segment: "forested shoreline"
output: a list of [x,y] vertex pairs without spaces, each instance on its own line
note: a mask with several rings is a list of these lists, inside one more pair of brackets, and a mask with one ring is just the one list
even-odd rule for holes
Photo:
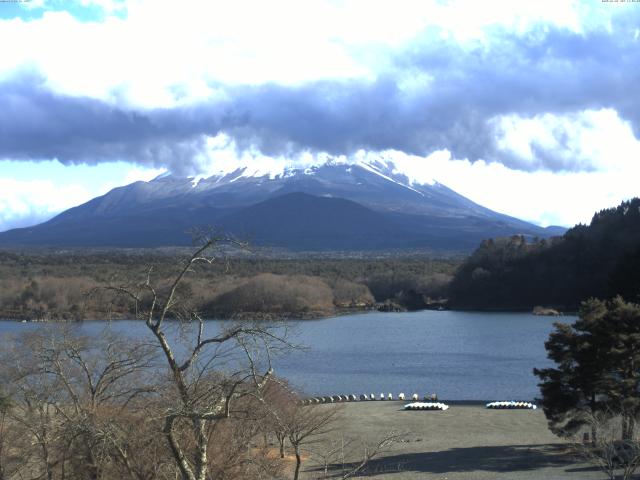
[[[446,287],[460,262],[455,259],[407,258],[367,259],[281,259],[228,257],[199,269],[181,285],[181,296],[189,302],[189,307],[204,317],[249,319],[314,318],[375,309],[395,311],[428,308],[444,296]],[[0,318],[48,321],[73,321],[89,319],[131,318],[135,313],[129,303],[105,298],[104,292],[95,292],[96,287],[129,285],[143,280],[149,274],[157,278],[166,278],[179,262],[180,255],[170,253],[109,251],[101,252],[20,252],[2,251],[0,255]]]
[[619,295],[628,301],[638,302],[640,298],[640,198],[635,198],[616,207],[597,212],[589,225],[578,225],[567,231],[564,236],[547,239],[528,239],[522,236],[485,240],[480,246],[459,268],[447,290],[451,306],[458,309],[479,310],[498,310],[531,311],[537,304],[563,311],[577,311],[582,301],[594,297],[606,299]]

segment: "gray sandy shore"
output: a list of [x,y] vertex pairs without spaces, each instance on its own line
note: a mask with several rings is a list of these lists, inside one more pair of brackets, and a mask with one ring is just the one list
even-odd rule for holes
[[[343,409],[337,430],[327,435],[335,442],[341,439],[355,439],[353,445],[359,445],[364,441],[372,444],[391,430],[405,432],[401,440],[370,464],[366,476],[384,479],[437,479],[441,480],[494,479],[516,480],[535,479],[603,479],[604,474],[572,455],[569,445],[548,430],[542,410],[489,410],[480,405],[452,405],[448,411],[403,411],[403,402],[375,401],[342,404],[339,408]],[[321,475],[318,465],[313,469],[310,458],[304,478],[316,478]],[[357,462],[363,449],[357,448],[344,459],[348,462]],[[335,471],[340,470],[342,461],[333,460]],[[314,444],[313,449],[327,448]]]

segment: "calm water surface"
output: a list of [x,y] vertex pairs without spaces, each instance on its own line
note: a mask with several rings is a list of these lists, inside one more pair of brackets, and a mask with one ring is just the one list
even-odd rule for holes
[[[406,313],[370,313],[309,321],[293,321],[294,328],[293,341],[309,348],[291,353],[274,360],[276,374],[289,379],[294,385],[308,394],[373,393],[437,393],[440,399],[459,400],[532,399],[540,395],[532,368],[550,365],[543,346],[556,319],[528,314],[422,311]],[[144,325],[134,321],[112,322],[109,328],[136,337],[149,335]],[[0,322],[0,337],[6,338],[7,334],[42,328],[42,324],[8,322]],[[83,334],[102,334],[106,322],[85,322],[77,327]],[[208,329],[219,329],[224,322],[210,321]],[[573,322],[573,317],[563,317],[562,321]]]

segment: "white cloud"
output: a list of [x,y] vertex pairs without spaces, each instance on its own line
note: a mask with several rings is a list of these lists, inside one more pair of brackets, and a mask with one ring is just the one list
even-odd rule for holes
[[138,181],[149,181],[166,172],[168,170],[164,168],[157,169],[151,168],[134,167],[126,171],[121,184],[126,185]]
[[247,172],[256,175],[268,175],[272,177],[283,172],[286,168],[295,167],[305,167],[321,163],[327,160],[328,156],[324,154],[303,153],[295,157],[275,156],[271,157],[263,154],[254,148],[248,148],[239,153],[235,141],[225,134],[220,134],[215,137],[207,137],[207,149],[200,160],[202,171],[198,178],[206,177],[214,175],[231,173],[240,167],[247,167]]
[[[31,226],[47,220],[65,210],[84,203],[117,187],[139,181],[148,181],[165,172],[165,169],[151,169],[136,167],[124,169],[120,179],[103,183],[95,189],[90,189],[79,183],[64,183],[60,181],[46,180],[19,180],[8,178],[0,178],[0,232],[13,228]],[[72,169],[76,167],[66,167]]]
[[395,154],[403,168],[417,181],[428,182],[433,178],[463,195],[488,208],[546,226],[553,224],[571,226],[577,223],[589,223],[594,213],[603,208],[611,207],[640,194],[637,180],[640,176],[640,142],[635,137],[629,123],[621,119],[613,109],[584,111],[562,116],[546,114],[530,118],[522,118],[515,116],[503,117],[498,120],[499,134],[498,138],[499,146],[506,152],[517,155],[525,162],[536,162],[533,148],[541,149],[567,165],[578,158],[592,166],[590,171],[573,172],[568,169],[562,172],[514,170],[496,162],[482,161],[472,163],[467,160],[453,159],[447,150],[435,152],[427,158],[413,157]]
[[510,169],[499,163],[479,161],[474,163],[464,160],[452,160],[448,151],[439,151],[424,159],[415,157],[404,161],[403,166],[416,181],[427,181],[432,178],[479,204],[496,211],[537,223],[544,226],[551,225],[573,226],[578,223],[589,223],[594,213],[599,210],[616,205],[639,194],[637,180],[640,176],[640,166],[630,161],[626,168],[619,168],[606,171],[553,173],[546,171],[530,172]]
[[62,211],[87,201],[94,195],[79,184],[62,185],[46,180],[20,181],[8,178],[0,178],[0,232],[12,228],[27,226],[47,220]]
[[0,58],[0,78],[20,68],[34,68],[42,72],[50,86],[61,92],[127,102],[142,106],[168,106],[196,101],[216,94],[214,82],[252,84],[271,82],[293,84],[325,78],[374,78],[393,57],[394,51],[434,28],[442,34],[463,42],[487,39],[492,27],[524,32],[542,23],[579,30],[603,26],[616,9],[600,7],[597,15],[589,15],[595,8],[570,0],[541,0],[516,2],[461,0],[442,2],[434,0],[399,0],[395,2],[373,2],[365,0],[279,0],[268,2],[257,0],[218,1],[196,0],[186,3],[152,0],[135,0],[126,4],[127,15],[124,19],[114,15],[124,8],[122,3],[111,0],[79,0],[82,5],[100,5],[108,16],[101,22],[82,22],[66,12],[48,12],[39,20],[23,21],[18,19],[0,20],[0,44],[9,46]]
[[587,110],[565,115],[543,114],[528,119],[515,115],[503,116],[493,120],[497,135],[497,142],[500,149],[516,156],[521,160],[525,169],[539,168],[540,155],[553,156],[559,170],[570,170],[577,164],[601,171],[625,171],[630,173],[638,167],[640,156],[640,143],[635,137],[630,123],[621,119],[617,112],[611,109]]

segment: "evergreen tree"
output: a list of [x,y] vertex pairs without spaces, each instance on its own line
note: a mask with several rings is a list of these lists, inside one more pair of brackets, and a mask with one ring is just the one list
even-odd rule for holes
[[621,256],[616,266],[613,270],[610,276],[610,289],[616,292],[629,301],[640,302],[640,244],[636,249]]
[[630,438],[635,427],[635,419],[640,411],[640,305],[625,302],[620,296],[608,302],[593,299],[583,302],[578,320],[571,325],[558,323],[545,344],[549,358],[556,363],[556,368],[534,369],[534,373],[541,379],[542,405],[552,431],[558,434],[567,435],[574,433],[586,423],[587,414],[599,412],[613,412],[621,414],[623,423],[622,433],[623,439]]
[[540,241],[527,241],[521,236],[485,241],[458,269],[449,288],[450,303],[454,308],[473,309],[503,309],[530,310],[537,305],[551,306],[561,310],[576,311],[583,299],[592,297],[611,298],[619,294],[628,301],[640,302],[640,198],[634,198],[616,207],[596,213],[590,225],[578,225],[567,231],[564,236]]

